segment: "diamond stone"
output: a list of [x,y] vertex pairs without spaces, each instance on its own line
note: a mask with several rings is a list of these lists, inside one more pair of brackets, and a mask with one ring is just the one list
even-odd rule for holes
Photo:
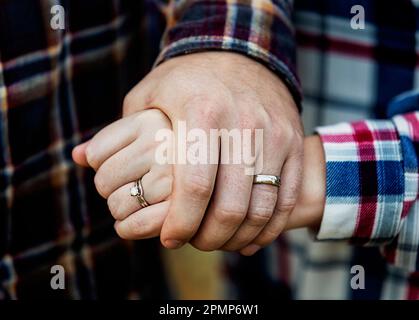
[[139,191],[137,187],[135,186],[131,188],[130,191],[131,196],[137,196],[139,195]]

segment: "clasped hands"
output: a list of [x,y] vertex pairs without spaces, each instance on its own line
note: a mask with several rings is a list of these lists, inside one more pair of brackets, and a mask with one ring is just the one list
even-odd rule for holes
[[[90,140],[73,149],[73,158],[79,165],[92,167],[96,172],[95,185],[99,194],[107,200],[110,211],[115,220],[115,229],[119,236],[126,239],[141,239],[160,236],[162,244],[168,248],[177,248],[188,242],[197,248],[206,251],[219,249],[229,251],[239,251],[245,255],[251,255],[274,240],[285,230],[301,227],[317,227],[320,223],[324,204],[325,184],[325,167],[322,148],[319,138],[314,136],[304,139],[299,113],[287,88],[278,77],[261,64],[238,54],[222,52],[206,52],[182,56],[168,60],[154,69],[136,86],[129,92],[124,101],[122,118],[104,128]],[[262,173],[281,176],[281,187],[253,183],[253,176],[245,174],[244,165],[231,163],[188,163],[160,164],[156,162],[156,151],[160,144],[156,139],[156,133],[162,129],[176,130],[180,121],[184,121],[189,129],[200,128],[210,136],[210,129],[250,129],[252,133],[257,129],[263,129],[263,148],[254,149],[255,159],[262,158]],[[145,198],[150,205],[142,209],[135,197],[130,196],[130,190],[136,181],[141,178]],[[221,143],[208,146],[207,154],[219,160],[231,150]]]

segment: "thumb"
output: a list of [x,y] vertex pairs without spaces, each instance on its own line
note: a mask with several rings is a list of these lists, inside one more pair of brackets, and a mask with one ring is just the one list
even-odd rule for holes
[[87,141],[75,147],[72,151],[72,157],[75,163],[76,163],[81,166],[85,167],[89,167],[86,156],[86,148],[90,140]]

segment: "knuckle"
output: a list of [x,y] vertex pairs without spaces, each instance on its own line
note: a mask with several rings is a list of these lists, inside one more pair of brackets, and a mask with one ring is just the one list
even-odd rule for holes
[[152,140],[150,141],[148,141],[141,144],[141,149],[139,148],[137,149],[142,151],[141,152],[140,156],[146,157],[152,155],[154,155],[154,151],[155,152],[158,145],[158,144],[156,141]]
[[262,226],[266,224],[270,219],[272,216],[273,212],[273,208],[270,208],[266,206],[259,205],[257,206],[253,206],[249,211],[246,217],[247,223],[252,226]]
[[110,211],[113,217],[117,220],[119,220],[116,218],[117,214],[116,215],[117,208],[116,201],[114,199],[114,195],[112,194],[108,197],[107,202],[108,208]]
[[260,226],[264,225],[269,221],[273,214],[277,197],[277,188],[267,185],[255,185],[253,190],[253,194],[251,204],[248,213],[247,218],[247,222],[251,225],[256,226]]
[[204,125],[208,128],[218,128],[219,126],[220,112],[218,106],[214,105],[211,105],[212,107],[208,109],[208,110],[204,112],[203,117]]
[[135,95],[133,90],[132,90],[126,94],[123,100],[123,112],[125,115],[130,114],[135,110],[136,102],[135,102],[136,100]]
[[92,140],[87,146],[86,149],[86,159],[88,163],[93,169],[97,170],[97,169],[99,166],[99,162],[96,156],[95,149],[93,142]]
[[208,128],[218,127],[219,122],[225,114],[225,104],[220,103],[215,99],[205,94],[196,94],[185,107],[185,110],[189,118],[199,118],[202,125]]
[[113,194],[111,194],[108,198],[107,200],[107,204],[112,216],[116,220],[121,220],[121,219],[123,216],[122,208],[121,203],[117,200],[115,195]]
[[147,109],[140,112],[138,112],[134,114],[132,119],[136,126],[140,132],[142,128],[148,128],[153,127],[157,125],[160,127],[165,128],[167,127],[170,128],[169,123],[170,121],[164,113],[158,109],[154,108],[150,108],[152,109]]
[[284,142],[286,137],[286,133],[284,129],[279,127],[274,127],[272,131],[272,140],[273,144],[278,145]]
[[160,180],[162,180],[165,184],[169,184],[171,185],[173,181],[173,178],[172,169],[170,165],[163,165],[157,164],[152,167],[150,171],[155,169],[156,171],[154,178],[149,181],[150,184],[155,183]]
[[255,242],[262,247],[264,247],[270,244],[277,239],[280,234],[280,230],[277,230],[269,229],[268,228],[264,230],[262,234],[260,234],[258,238]]
[[167,117],[163,112],[158,109],[152,108],[154,109],[149,109],[144,112],[151,118],[149,119],[154,119],[160,122],[165,122],[165,124],[168,120]]
[[286,224],[288,220],[288,216],[290,211],[288,206],[287,206],[288,211],[281,212],[281,211],[276,210],[275,214],[279,214],[279,219],[277,216],[277,220],[276,223],[272,224],[273,225],[268,224],[261,233],[260,233],[255,242],[256,243],[263,247],[268,245],[277,239],[279,235],[280,235]]
[[215,218],[218,222],[219,223],[223,225],[237,225],[241,223],[245,217],[246,215],[246,210],[243,208],[234,209],[228,208],[217,208],[214,213]]
[[280,214],[289,213],[293,210],[295,206],[297,201],[296,198],[287,198],[285,199],[280,199],[277,204],[276,208],[276,212]]
[[107,198],[108,197],[107,193],[108,191],[106,185],[107,185],[106,180],[106,178],[101,173],[97,173],[94,178],[94,183],[96,188],[98,192],[103,198]]
[[212,193],[212,182],[207,178],[199,175],[195,175],[191,174],[185,179],[184,188],[185,192],[191,195],[192,197],[201,199],[205,199],[210,198],[210,197]]
[[134,237],[139,237],[149,232],[150,226],[142,222],[142,220],[133,218],[133,219],[128,220],[128,224],[127,226],[129,230],[129,234],[131,234],[133,238]]

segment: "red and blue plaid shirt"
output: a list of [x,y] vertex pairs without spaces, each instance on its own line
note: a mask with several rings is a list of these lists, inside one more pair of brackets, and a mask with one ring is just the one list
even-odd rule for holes
[[[123,96],[149,69],[156,56],[159,63],[174,56],[208,50],[226,50],[246,55],[264,64],[283,79],[303,111],[302,115],[307,133],[317,130],[323,141],[327,164],[327,198],[322,224],[315,242],[304,230],[293,231],[279,238],[277,242],[251,258],[228,255],[228,264],[231,277],[236,286],[236,296],[352,299],[365,298],[403,299],[419,297],[418,255],[419,235],[418,173],[419,105],[414,90],[419,87],[417,44],[419,25],[418,1],[400,0],[397,5],[388,5],[382,1],[290,0],[150,0],[146,1],[76,0],[5,0],[0,3],[0,294],[4,297],[58,296],[49,287],[50,265],[61,264],[66,267],[69,287],[62,296],[73,298],[165,296],[165,289],[155,242],[125,242],[116,238],[105,203],[95,193],[91,171],[75,168],[70,155],[72,147],[118,116]],[[58,32],[50,28],[50,7],[58,2],[66,9],[66,29]],[[362,5],[365,10],[365,29],[355,30],[350,27],[352,5]],[[355,290],[350,287],[353,265],[362,265],[366,276],[365,289]],[[157,46],[165,29],[161,50]]]
[[[418,192],[419,182],[418,163],[419,141],[419,62],[418,58],[419,38],[419,3],[414,1],[399,1],[396,7],[380,1],[323,1],[296,0],[292,11],[290,1],[254,1],[251,6],[247,1],[226,5],[220,5],[217,12],[226,11],[225,30],[241,29],[237,34],[247,37],[249,49],[244,54],[263,60],[284,79],[294,93],[303,92],[303,118],[307,134],[316,131],[321,137],[325,151],[327,179],[326,203],[319,233],[313,237],[305,229],[284,234],[274,245],[252,258],[230,257],[230,274],[238,286],[237,295],[243,297],[290,297],[302,299],[419,299],[419,209]],[[365,29],[352,29],[350,23],[352,16],[351,7],[360,4],[365,10]],[[350,286],[359,265],[363,268],[365,276],[365,289]],[[243,32],[241,19],[249,10],[252,11],[248,32]],[[234,39],[222,38],[230,44],[240,43]],[[269,52],[265,59],[259,52]],[[295,80],[301,78],[301,88]],[[372,117],[380,120],[364,120]],[[295,49],[297,60],[292,56]]]

